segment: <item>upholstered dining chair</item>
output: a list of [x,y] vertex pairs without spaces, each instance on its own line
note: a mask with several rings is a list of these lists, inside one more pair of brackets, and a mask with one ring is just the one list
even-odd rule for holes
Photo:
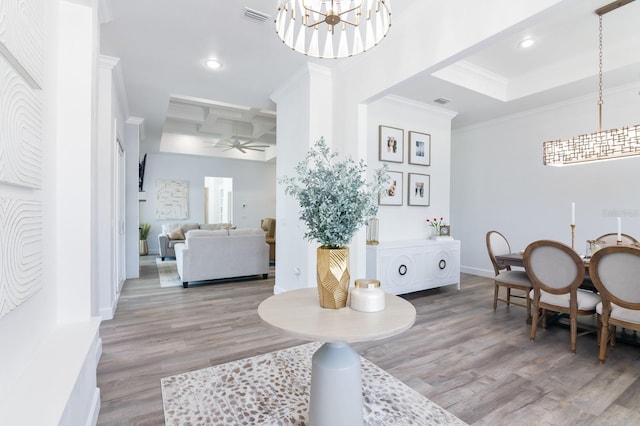
[[533,307],[533,316],[530,339],[535,340],[538,322],[543,318],[543,324],[546,328],[546,311],[568,314],[570,319],[570,348],[572,353],[576,353],[577,327],[577,315],[594,315],[596,311],[596,306],[601,300],[600,296],[590,291],[579,289],[585,277],[585,270],[582,258],[570,247],[560,242],[548,240],[538,240],[528,245],[524,253],[524,259],[525,269],[533,284],[531,295]]
[[[609,233],[600,236],[595,239],[597,241],[603,241],[607,246],[612,245],[617,245],[617,233]],[[621,236],[622,244],[629,245],[633,245],[639,242],[633,237],[627,234],[622,233]]]
[[600,293],[602,300],[596,307],[596,311],[599,317],[601,326],[599,359],[600,363],[604,363],[606,355],[607,343],[611,343],[612,348],[615,348],[616,326],[640,332],[640,249],[632,246],[609,246],[596,252],[590,261],[589,272],[593,283]]
[[[486,244],[489,256],[495,272],[494,285],[494,294],[493,309],[496,310],[498,301],[504,302],[508,306],[512,304],[518,306],[526,307],[528,321],[531,317],[531,305],[530,292],[532,288],[532,283],[525,271],[519,270],[511,270],[511,267],[507,265],[499,265],[494,256],[511,253],[511,249],[506,237],[498,231],[489,231],[486,235]],[[505,298],[500,298],[500,287],[506,288],[506,294]],[[524,294],[511,294],[512,289],[518,290]],[[524,299],[524,303],[519,300],[513,301],[512,297],[518,299]]]

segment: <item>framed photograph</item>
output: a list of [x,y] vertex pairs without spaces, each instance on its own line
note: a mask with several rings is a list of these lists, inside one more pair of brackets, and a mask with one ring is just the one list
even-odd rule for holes
[[430,206],[430,175],[414,173],[408,173],[408,205],[419,206]]
[[387,173],[390,178],[386,185],[387,185],[383,192],[379,197],[379,205],[392,205],[399,206],[403,205],[403,201],[402,197],[403,191],[403,172],[388,171]]
[[430,147],[431,137],[430,135],[413,131],[409,131],[409,154],[408,163],[411,164],[430,166]]
[[379,125],[379,160],[381,161],[403,163],[404,130],[396,128]]

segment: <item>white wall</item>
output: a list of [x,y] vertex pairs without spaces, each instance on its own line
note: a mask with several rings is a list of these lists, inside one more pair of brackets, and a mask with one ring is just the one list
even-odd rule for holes
[[[380,220],[379,241],[389,241],[428,238],[430,234],[430,228],[425,222],[427,218],[442,217],[448,222],[450,218],[450,176],[451,120],[453,115],[450,111],[442,110],[419,103],[396,97],[388,97],[368,104],[367,136],[368,146],[367,161],[369,172],[387,163],[390,171],[403,172],[403,206],[380,206],[377,216]],[[403,163],[379,162],[378,148],[379,138],[379,125],[404,129],[404,154]],[[431,166],[408,164],[408,145],[409,131],[431,134]],[[408,173],[430,174],[430,206],[408,206]]]
[[[492,277],[493,273],[486,250],[485,235],[488,230],[499,230],[508,238],[514,251],[523,250],[529,242],[539,239],[553,239],[571,245],[571,203],[576,202],[575,249],[584,254],[586,240],[617,230],[616,217],[622,217],[622,231],[640,238],[640,186],[636,177],[640,168],[640,158],[627,159],[557,168],[542,165],[542,145],[544,141],[575,136],[597,130],[597,94],[588,97],[572,100],[540,110],[454,131],[452,137],[452,228],[456,237],[462,240],[461,262],[463,271]],[[623,87],[604,92],[603,129],[640,124],[640,100],[637,84],[632,87]]]
[[[187,222],[204,223],[204,176],[233,177],[233,223],[239,228],[258,228],[263,217],[275,217],[275,188],[276,184],[275,164],[261,162],[199,157],[187,155],[160,153],[149,153],[147,156],[143,188],[146,195],[146,201],[139,201],[140,223],[148,223],[152,225],[148,240],[150,253],[159,253],[157,236],[160,232],[163,223]],[[157,179],[188,180],[188,206],[189,218],[184,220],[156,220],[156,191],[155,187]]]
[[43,289],[0,321],[0,416],[2,424],[52,424],[71,425],[95,423],[99,409],[99,391],[96,386],[96,367],[100,351],[100,342],[98,334],[99,320],[91,315],[92,266],[92,231],[94,225],[91,208],[93,177],[91,155],[96,140],[97,36],[97,13],[92,1],[60,1],[44,1],[42,30],[44,38],[43,82],[42,87],[43,137],[42,198],[44,235],[42,250]]

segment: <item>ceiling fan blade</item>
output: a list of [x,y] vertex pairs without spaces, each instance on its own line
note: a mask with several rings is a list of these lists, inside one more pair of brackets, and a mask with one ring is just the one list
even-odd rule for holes
[[255,151],[263,152],[265,151],[264,149],[260,149],[255,147],[244,147],[244,149]]
[[247,146],[251,145],[252,146],[262,146],[267,147],[270,145],[252,145],[255,144],[265,144],[265,143],[258,140],[246,140],[242,141],[238,140],[240,145],[244,147]]

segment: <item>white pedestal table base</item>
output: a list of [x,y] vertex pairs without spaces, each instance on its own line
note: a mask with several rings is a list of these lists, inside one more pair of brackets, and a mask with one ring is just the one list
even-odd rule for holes
[[312,358],[312,369],[309,416],[311,426],[348,426],[363,425],[363,407],[361,369],[360,356],[349,344],[341,342],[337,343],[325,343],[315,352]]

